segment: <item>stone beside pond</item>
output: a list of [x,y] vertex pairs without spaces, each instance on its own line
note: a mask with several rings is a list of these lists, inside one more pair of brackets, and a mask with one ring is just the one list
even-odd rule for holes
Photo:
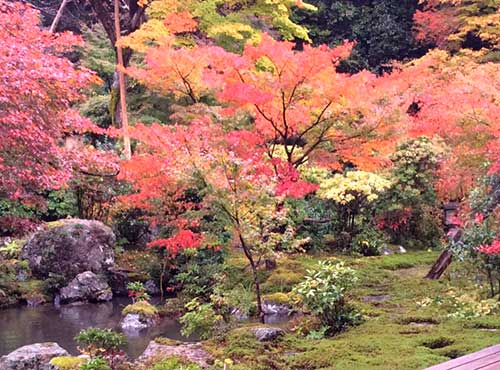
[[60,290],[60,299],[61,303],[72,303],[77,301],[100,302],[110,301],[113,296],[111,289],[105,279],[90,271],[86,271],[78,275],[65,287]]
[[198,365],[202,368],[208,368],[213,361],[213,356],[203,349],[202,345],[198,343],[182,343],[162,344],[155,341],[151,341],[142,356],[137,359],[136,363],[146,363],[151,360],[165,359],[166,358],[175,356],[184,358]]
[[51,359],[55,357],[68,356],[68,352],[62,348],[56,343],[39,343],[37,344],[27,345],[16,350],[7,355],[0,358],[0,370],[53,370],[49,363]]
[[88,271],[98,274],[106,274],[107,270],[114,265],[115,259],[114,250],[115,236],[111,228],[98,221],[75,219],[65,219],[50,223],[43,229],[34,233],[29,239],[23,248],[21,254],[21,258],[28,261],[30,270],[35,278],[46,279],[52,275],[60,276],[68,284],[76,275]]

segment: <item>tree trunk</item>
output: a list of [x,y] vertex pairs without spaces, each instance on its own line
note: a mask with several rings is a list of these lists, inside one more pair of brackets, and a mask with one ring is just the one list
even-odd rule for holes
[[55,31],[66,6],[69,1],[70,0],[63,0],[61,3],[57,13],[53,21],[49,30],[50,33],[54,33]]
[[435,280],[439,279],[450,264],[451,264],[452,260],[452,252],[448,250],[444,250],[441,254],[438,259],[434,264],[429,272],[426,276],[427,279]]
[[260,288],[260,284],[257,271],[257,265],[254,260],[251,252],[241,234],[238,233],[240,242],[245,255],[249,261],[252,270],[253,280],[255,290],[257,305],[257,314],[263,323],[264,319],[262,305],[262,300]]
[[[131,147],[129,134],[128,129],[129,131],[126,101],[126,97],[125,78],[123,70],[124,68],[124,61],[123,54],[121,46],[116,45],[117,61],[117,70],[119,83],[119,87],[121,118],[121,123],[123,132],[124,142],[124,151],[125,157],[128,161],[131,157]],[[119,0],[114,0],[114,9],[115,31],[117,43],[120,39],[121,35],[120,24],[120,18],[119,14],[120,10],[119,4]]]

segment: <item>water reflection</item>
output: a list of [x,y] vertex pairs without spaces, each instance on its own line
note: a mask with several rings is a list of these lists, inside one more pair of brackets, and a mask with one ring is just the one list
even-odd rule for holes
[[[116,298],[111,302],[100,304],[65,305],[58,307],[51,305],[45,305],[37,307],[25,307],[0,310],[0,356],[8,353],[24,345],[43,342],[56,342],[73,354],[77,354],[76,344],[73,339],[80,330],[90,327],[112,328],[119,331],[118,325],[121,318],[121,312],[124,306],[131,302],[126,298]],[[150,340],[158,336],[162,336],[179,340],[187,340],[180,335],[180,325],[174,320],[164,319],[157,327],[143,330],[137,333],[126,333],[128,343],[125,349],[131,358],[136,358],[143,352]]]

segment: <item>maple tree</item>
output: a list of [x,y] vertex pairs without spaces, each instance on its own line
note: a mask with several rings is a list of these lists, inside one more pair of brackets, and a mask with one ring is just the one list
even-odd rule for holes
[[[130,133],[140,143],[131,161],[123,163],[121,176],[134,184],[134,194],[124,197],[125,203],[145,207],[153,214],[159,214],[164,222],[174,227],[176,231],[169,238],[153,241],[150,245],[165,248],[173,255],[180,249],[198,247],[202,238],[210,239],[197,226],[199,220],[184,221],[181,215],[188,214],[194,209],[202,207],[218,211],[234,234],[235,240],[245,253],[252,269],[257,298],[259,314],[261,310],[260,284],[257,271],[261,259],[271,254],[280,242],[277,225],[283,223],[286,211],[281,204],[285,196],[300,197],[316,189],[296,177],[290,178],[290,169],[285,160],[268,157],[265,147],[249,145],[255,135],[249,131],[233,131],[225,132],[222,126],[208,117],[202,117],[186,125],[162,126],[155,124],[149,127],[138,124]],[[191,205],[182,195],[187,187],[195,187],[198,182],[204,197],[201,204]],[[283,169],[284,173],[274,171],[275,166]],[[211,243],[217,245],[217,238]]]
[[99,81],[89,70],[75,67],[68,59],[60,57],[61,53],[70,50],[74,46],[83,43],[80,38],[70,33],[53,34],[39,28],[39,13],[29,6],[19,3],[0,1],[0,192],[10,197],[28,200],[33,200],[42,190],[59,188],[71,177],[74,167],[86,154],[63,144],[66,139],[76,134],[81,134],[95,129],[91,122],[83,118],[75,111],[71,109],[72,104],[82,99],[81,89],[89,84]]
[[406,109],[407,113],[399,124],[408,127],[407,135],[411,137],[427,136],[441,139],[446,147],[439,173],[438,190],[443,199],[463,199],[477,179],[488,172],[494,173],[499,171],[499,142],[500,136],[499,105],[500,87],[498,79],[490,79],[490,76],[498,76],[500,72],[498,64],[489,63],[478,64],[473,57],[459,56],[451,56],[445,51],[436,50],[405,66],[402,70],[394,73],[383,80],[394,91],[398,91],[401,110]]
[[366,71],[353,75],[337,73],[336,68],[340,59],[350,54],[352,44],[348,43],[335,48],[306,46],[300,51],[294,50],[294,43],[277,41],[264,34],[259,45],[247,44],[241,56],[216,48],[209,48],[211,64],[205,71],[204,81],[215,89],[218,100],[227,105],[221,113],[231,115],[240,110],[248,111],[255,120],[252,129],[258,136],[271,158],[277,157],[276,144],[282,145],[287,162],[296,167],[308,161],[318,161],[330,168],[341,169],[343,164],[350,162],[362,168],[373,168],[383,163],[384,155],[391,151],[392,146],[389,137],[394,133],[392,123],[387,110],[381,102],[385,92],[378,89],[378,80],[376,76]]
[[385,92],[378,89],[378,78],[367,71],[352,76],[335,72],[339,60],[349,54],[352,45],[348,44],[335,48],[305,46],[303,51],[295,51],[293,43],[277,41],[265,34],[258,45],[247,44],[241,56],[218,47],[198,46],[189,49],[173,47],[172,42],[150,49],[145,58],[146,64],[144,68],[133,67],[128,69],[129,74],[153,90],[163,94],[172,93],[179,97],[187,97],[191,104],[200,102],[201,97],[214,94],[223,107],[216,113],[226,118],[249,115],[256,121],[249,129],[253,134],[254,143],[266,148],[271,159],[283,154],[290,165],[297,167],[309,160],[322,159],[331,168],[341,168],[343,163],[351,162],[366,168],[374,168],[384,163],[384,159],[394,145],[389,139],[394,131],[393,121],[382,101]]

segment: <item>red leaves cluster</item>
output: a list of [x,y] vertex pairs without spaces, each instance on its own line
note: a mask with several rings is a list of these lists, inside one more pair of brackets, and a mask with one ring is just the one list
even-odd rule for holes
[[49,188],[58,188],[70,178],[75,161],[74,152],[63,145],[67,135],[93,130],[93,125],[71,110],[71,105],[82,98],[80,91],[82,87],[99,80],[90,71],[76,68],[69,60],[60,56],[62,52],[70,50],[73,46],[82,44],[81,39],[70,33],[52,34],[39,28],[39,14],[28,5],[0,0],[0,192],[22,198]]
[[164,23],[167,28],[171,33],[176,34],[180,33],[193,32],[197,29],[198,23],[189,12],[185,11],[186,12],[175,13],[171,13],[165,18]]
[[490,245],[483,245],[476,248],[476,250],[482,253],[489,255],[496,255],[500,254],[500,239],[499,241],[498,239],[493,241]]
[[169,238],[165,239],[158,239],[153,241],[148,244],[149,247],[164,248],[168,254],[169,258],[173,258],[181,251],[185,249],[191,249],[198,248],[201,244],[202,240],[202,236],[193,232],[190,230],[179,230],[175,235]]

